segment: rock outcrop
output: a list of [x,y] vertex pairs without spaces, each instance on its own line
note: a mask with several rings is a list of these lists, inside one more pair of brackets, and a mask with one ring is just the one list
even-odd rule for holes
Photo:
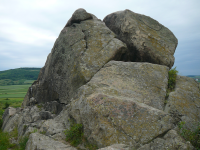
[[195,129],[200,121],[200,93],[199,86],[198,82],[191,78],[182,76],[178,76],[176,82],[176,84],[175,91],[171,92],[167,100],[167,104],[165,108],[165,112],[169,113],[174,118],[174,122],[176,123],[181,121],[185,122],[185,126],[190,129]]
[[111,60],[120,60],[122,55],[127,51],[126,45],[122,42],[115,38],[115,34],[109,29],[105,26],[104,22],[99,20],[95,17],[91,18],[92,15],[87,13],[84,9],[79,9],[73,14],[71,19],[64,28],[61,32],[54,45],[52,50],[47,59],[45,66],[42,68],[37,82],[34,83],[28,93],[24,101],[23,106],[30,105],[30,98],[33,97],[36,99],[37,103],[42,103],[52,101],[57,101],[61,103],[68,104],[78,88],[88,82],[99,69],[104,65]]
[[[3,116],[3,131],[10,132],[17,128],[19,138],[29,136],[29,140],[26,146],[26,150],[46,149],[76,149],[68,144],[65,140],[66,136],[64,131],[70,129],[73,124],[82,124],[84,136],[90,144],[96,145],[100,149],[104,150],[115,149],[132,149],[145,150],[152,149],[156,150],[165,149],[194,149],[190,142],[185,141],[179,134],[177,126],[183,120],[187,128],[194,129],[190,124],[193,121],[194,125],[200,121],[200,94],[199,85],[193,80],[182,76],[178,76],[175,91],[171,92],[166,100],[168,81],[168,72],[174,62],[173,54],[177,45],[177,40],[173,34],[165,27],[149,17],[134,13],[128,10],[111,14],[104,19],[105,23],[100,20],[92,14],[88,13],[83,9],[78,9],[74,13],[61,32],[47,58],[45,65],[41,70],[37,80],[32,85],[29,89],[25,97],[21,108],[7,108]],[[83,145],[78,145],[78,149],[88,149]]]
[[168,66],[170,68],[173,66],[174,62],[174,56],[173,56],[178,43],[178,40],[170,30],[162,25],[157,21],[147,16],[135,13],[129,10],[123,10],[125,11],[121,11],[113,13],[105,17],[103,21],[104,21],[107,26],[117,35],[117,38],[121,40],[127,44],[129,51],[129,56],[127,56],[127,60],[134,61],[138,61],[147,62],[164,65]]
[[[84,127],[84,134],[90,139],[94,140],[98,147],[104,147],[116,143],[131,144],[137,147],[150,141],[160,135],[166,132],[172,128],[172,119],[168,114],[161,111],[164,104],[165,91],[167,86],[166,79],[167,79],[168,69],[164,66],[146,63],[125,62],[111,61],[105,65],[86,85],[82,86],[72,100],[69,110],[69,115],[79,123],[82,123]],[[157,97],[158,94],[161,97]]]

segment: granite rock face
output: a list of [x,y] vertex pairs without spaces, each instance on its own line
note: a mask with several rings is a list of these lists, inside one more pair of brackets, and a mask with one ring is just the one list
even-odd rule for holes
[[178,149],[183,150],[195,150],[195,148],[189,143],[191,142],[185,142],[175,130],[170,130],[165,136],[161,138],[157,138],[148,144],[145,145],[138,149],[139,150],[180,150]]
[[187,77],[181,76],[177,76],[176,83],[175,91],[170,93],[167,102],[167,104],[165,108],[165,112],[169,113],[174,118],[174,122],[178,122],[182,121],[186,123],[187,128],[192,129],[196,128],[197,127],[199,122],[200,122],[200,95],[199,84],[194,79]]
[[63,103],[68,104],[76,91],[79,87],[83,85],[90,80],[95,73],[104,65],[111,60],[120,60],[122,55],[128,50],[125,44],[119,40],[115,38],[115,34],[109,29],[105,26],[104,22],[97,19],[92,19],[90,14],[82,9],[78,9],[72,16],[71,21],[70,20],[61,32],[54,45],[52,50],[47,59],[45,66],[42,68],[38,78],[38,81],[34,83],[27,94],[23,103],[23,107],[24,106],[30,105],[30,98],[34,97],[36,101],[35,103],[42,103],[52,101],[58,101],[59,103]]
[[[145,63],[127,62],[111,61],[105,65],[86,85],[82,86],[72,100],[69,109],[69,114],[75,121],[84,125],[84,135],[86,135],[91,142],[97,143],[98,147],[104,147],[116,143],[129,144],[131,143],[133,147],[137,147],[150,141],[160,135],[166,132],[172,128],[172,119],[169,114],[162,111],[162,104],[164,104],[165,90],[167,84],[162,82],[167,78],[168,71],[167,67],[159,65]],[[161,97],[156,97],[157,94]],[[148,79],[149,83],[145,80]]]
[[168,66],[170,68],[173,66],[174,62],[174,56],[173,56],[178,43],[178,40],[170,30],[162,25],[157,21],[147,16],[135,13],[129,10],[123,10],[125,11],[120,11],[107,15],[103,20],[108,27],[117,35],[117,38],[126,43],[128,47],[129,51],[129,55],[123,57],[126,57],[127,61],[143,62],[147,62],[164,65]]
[[47,136],[37,133],[32,133],[29,138],[28,142],[27,142],[25,150],[77,150],[77,149],[69,145],[66,145],[58,141],[56,141],[52,139]]

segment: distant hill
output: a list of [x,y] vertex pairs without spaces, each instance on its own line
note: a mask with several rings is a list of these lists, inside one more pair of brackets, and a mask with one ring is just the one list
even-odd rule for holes
[[[41,68],[19,68],[15,69],[12,69],[4,71],[0,71],[0,85],[6,85],[21,84],[25,84],[29,83],[29,85],[32,80],[37,80],[37,78],[39,74]],[[26,81],[28,80],[29,82]]]
[[200,75],[188,75],[186,76],[194,79],[200,83]]

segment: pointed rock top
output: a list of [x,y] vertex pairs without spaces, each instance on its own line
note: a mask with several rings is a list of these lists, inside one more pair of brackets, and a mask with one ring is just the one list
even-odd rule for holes
[[82,21],[86,20],[93,19],[93,15],[89,13],[87,13],[85,9],[81,8],[79,9],[78,9],[74,12],[72,16],[67,23],[65,27],[71,26],[73,23],[80,23]]

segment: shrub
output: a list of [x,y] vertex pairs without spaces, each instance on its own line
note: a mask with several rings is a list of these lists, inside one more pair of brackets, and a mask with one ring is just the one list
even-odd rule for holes
[[96,144],[93,144],[89,143],[89,142],[85,136],[84,138],[83,129],[83,125],[81,124],[77,124],[73,121],[75,120],[70,119],[69,121],[70,121],[72,125],[70,129],[71,130],[66,130],[64,131],[66,135],[66,140],[68,143],[69,141],[71,145],[74,146],[78,146],[80,144],[84,144],[85,148],[91,150],[96,150],[98,148]]
[[176,69],[176,67],[172,69],[168,72],[168,86],[165,99],[167,100],[164,102],[166,105],[167,101],[168,96],[169,98],[169,93],[173,91],[175,87],[176,81],[176,79],[178,72]]
[[8,133],[6,132],[2,132],[0,129],[0,150],[5,150],[9,148],[11,148],[15,146],[15,144],[11,144],[9,140],[9,136],[10,137]]
[[172,69],[168,72],[168,78],[169,76],[168,83],[168,89],[172,91],[175,87],[176,81],[176,79],[178,72],[176,69],[176,67]]
[[3,119],[0,119],[0,130],[2,127],[3,123]]
[[25,150],[26,146],[26,144],[28,141],[29,137],[27,136],[23,137],[21,140],[20,138],[19,146],[20,146],[19,150]]
[[66,137],[66,141],[71,142],[69,143],[73,146],[77,146],[81,143],[83,136],[83,125],[81,124],[73,124],[71,128],[69,129],[71,130],[67,130],[65,131]]
[[193,146],[199,150],[200,150],[200,125],[198,125],[196,129],[193,131],[190,130],[183,127],[185,123],[186,122],[181,121],[183,122],[180,122],[178,126],[179,128],[179,133],[186,141],[190,141]]
[[4,108],[2,109],[7,109],[8,108],[10,104],[7,102],[5,103],[4,104]]

